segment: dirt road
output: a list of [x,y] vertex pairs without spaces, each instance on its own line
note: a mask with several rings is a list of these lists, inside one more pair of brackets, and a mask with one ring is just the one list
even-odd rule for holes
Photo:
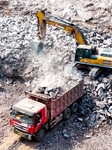
[[[67,138],[60,137],[56,143],[55,141],[51,143],[48,141],[51,139],[53,139],[55,132],[59,132],[60,131],[59,127],[54,128],[53,130],[48,133],[47,134],[42,142],[38,143],[37,143],[34,141],[29,141],[21,138],[17,135],[16,135],[11,132],[9,133],[8,137],[5,137],[0,146],[0,149],[3,150],[21,150],[19,149],[26,150],[59,150],[57,149],[64,150],[62,149],[67,150],[111,150],[112,148],[111,141],[112,137],[112,133],[111,126],[107,126],[109,127],[100,128],[99,131],[95,130],[91,130],[87,133],[85,133],[85,134],[82,138],[78,138],[79,136],[80,135],[76,134],[77,139]],[[73,132],[75,133],[75,129]]]

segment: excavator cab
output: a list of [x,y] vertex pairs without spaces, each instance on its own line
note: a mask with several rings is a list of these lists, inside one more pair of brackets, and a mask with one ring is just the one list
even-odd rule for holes
[[98,54],[97,49],[96,51],[96,47],[93,47],[89,45],[79,45],[76,50],[75,59],[75,61],[79,61],[83,62],[80,60],[85,59],[96,59]]
[[78,47],[76,50],[75,59],[75,61],[79,61],[83,59],[84,58],[90,58],[91,56],[91,49]]

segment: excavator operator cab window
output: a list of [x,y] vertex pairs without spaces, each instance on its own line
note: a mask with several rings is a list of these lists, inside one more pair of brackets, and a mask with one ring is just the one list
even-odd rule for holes
[[84,52],[84,57],[86,58],[90,58],[90,50],[89,49],[85,49]]
[[75,61],[80,61],[83,57],[84,53],[83,55],[84,52],[84,49],[78,48],[77,48],[75,57]]
[[90,58],[91,54],[91,50],[89,49],[77,48],[75,57],[75,61],[79,61],[84,58]]

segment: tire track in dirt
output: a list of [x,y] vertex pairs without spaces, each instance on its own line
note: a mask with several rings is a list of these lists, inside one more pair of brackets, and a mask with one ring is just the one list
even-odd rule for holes
[[11,132],[8,137],[4,138],[4,139],[1,144],[0,146],[0,150],[12,150],[14,146],[14,149],[16,149],[20,143],[20,137],[19,136],[14,134],[14,133]]
[[[40,143],[34,142],[36,141],[31,141],[23,138],[16,134],[10,131],[9,135],[7,136],[9,137],[4,137],[4,139],[0,145],[0,150],[35,150],[33,149],[40,147],[41,145],[41,141]],[[55,131],[59,129],[59,126],[55,126],[55,127],[46,133],[45,136],[44,140],[49,138]]]
[[[56,126],[50,130],[47,131],[44,138],[42,142],[37,143],[36,141],[32,141],[22,138],[21,137],[21,142],[18,148],[16,145],[16,150],[32,150],[41,148],[41,147],[45,141],[46,141],[50,138],[48,137],[52,137],[54,132],[61,129],[59,129],[60,127],[58,125]],[[12,149],[7,149],[10,150],[15,150],[15,147],[12,147]],[[47,148],[42,147],[45,149]]]

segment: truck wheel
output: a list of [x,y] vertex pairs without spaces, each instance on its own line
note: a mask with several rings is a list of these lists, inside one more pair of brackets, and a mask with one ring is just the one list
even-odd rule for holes
[[40,129],[36,134],[36,141],[39,142],[42,140],[45,135],[45,130],[44,129]]
[[73,114],[77,111],[78,107],[78,104],[77,103],[73,103],[71,107],[71,110]]
[[70,108],[66,108],[68,109],[64,110],[63,115],[64,120],[67,120],[71,115],[71,109]]

